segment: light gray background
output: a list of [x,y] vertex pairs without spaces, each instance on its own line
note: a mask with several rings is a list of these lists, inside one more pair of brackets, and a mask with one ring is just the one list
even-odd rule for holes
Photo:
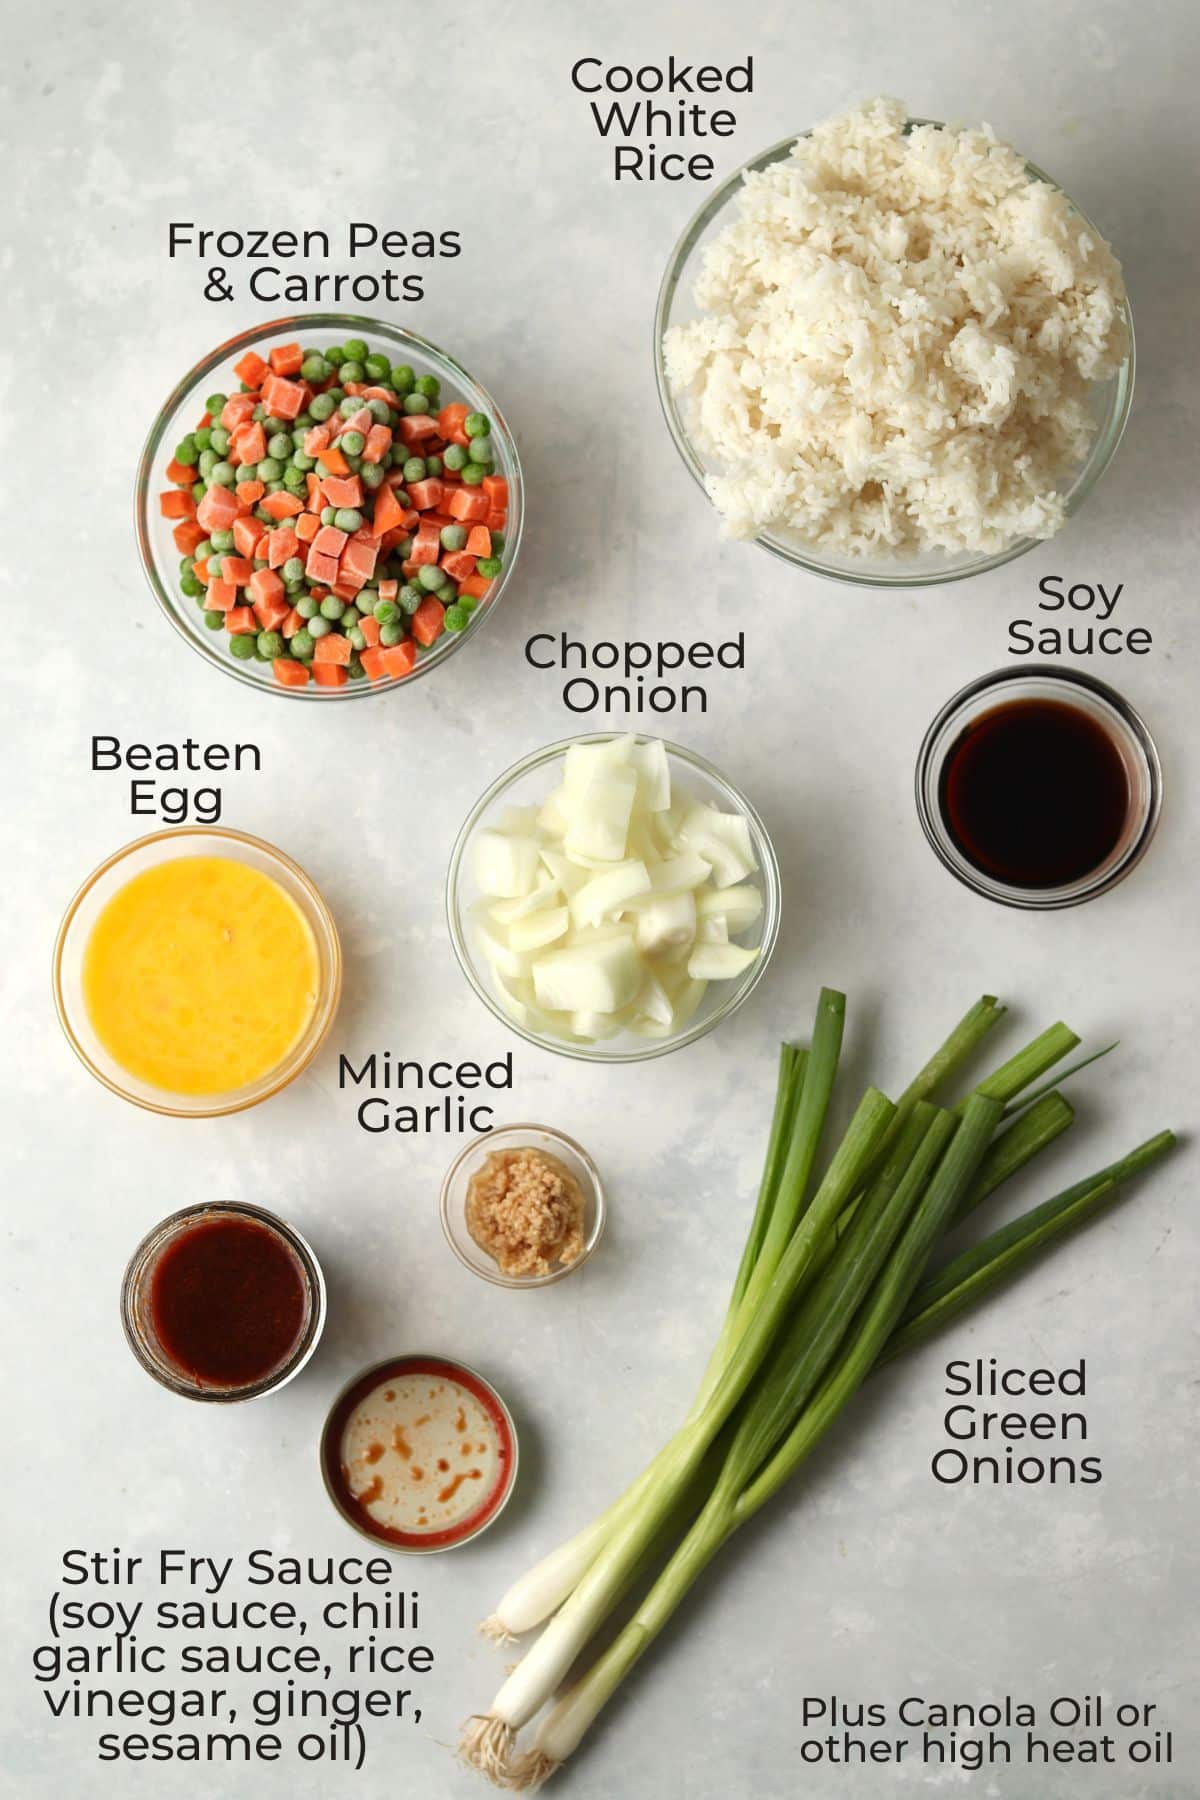
[[[1186,1128],[1195,1113],[1195,381],[1195,10],[1182,3],[832,5],[673,8],[656,0],[568,9],[463,0],[443,10],[370,4],[338,12],[296,0],[266,23],[247,6],[12,8],[7,32],[4,475],[10,897],[6,913],[5,1524],[3,1542],[8,1794],[443,1795],[483,1792],[447,1753],[461,1715],[490,1698],[503,1662],[471,1629],[515,1574],[579,1523],[660,1443],[693,1390],[743,1238],[767,1122],[777,1040],[805,1030],[822,980],[850,991],[850,1066],[897,1085],[976,993],[993,988],[1012,1002],[1011,1045],[1056,1014],[1122,1050],[1079,1085],[1080,1126],[1020,1196],[1027,1203],[1167,1123]],[[571,1792],[629,1800],[745,1800],[946,1791],[1031,1800],[1200,1794],[1195,1708],[1195,1255],[1192,1164],[1185,1152],[1124,1207],[972,1323],[880,1383],[798,1484],[714,1570],[576,1767]],[[783,134],[884,89],[925,115],[985,118],[1056,176],[1103,227],[1123,257],[1139,328],[1138,390],[1127,440],[1100,493],[1060,540],[973,584],[896,597],[821,584],[746,546],[724,543],[657,416],[648,341],[655,288],[674,238],[704,193],[693,185],[618,186],[567,70],[585,52],[637,64],[673,53],[686,60],[755,58],[756,89],[717,155],[718,175]],[[269,313],[201,299],[201,265],[166,259],[166,222],[341,226],[348,215],[463,233],[462,258],[430,269],[427,301],[392,314],[450,348],[501,397],[518,435],[529,486],[528,542],[502,617],[443,674],[367,704],[313,711],[244,691],[188,654],[155,611],[134,558],[130,497],[135,456],[161,396],[212,341]],[[489,1538],[460,1554],[397,1567],[420,1587],[439,1664],[419,1729],[377,1728],[366,1773],[96,1766],[87,1725],[54,1727],[27,1671],[60,1553],[69,1546],[352,1552],[360,1546],[325,1501],[314,1446],[330,1396],[364,1362],[419,1346],[461,1355],[496,1379],[521,1421],[525,1466],[518,1500]],[[441,924],[441,876],[459,819],[496,771],[573,723],[520,652],[532,629],[712,637],[745,626],[748,670],[713,680],[708,717],[669,724],[746,788],[768,820],[784,867],[786,920],[770,978],[742,1014],[701,1045],[643,1068],[590,1069],[517,1044],[468,993]],[[349,977],[330,1046],[304,1081],[249,1115],[194,1125],[140,1114],[89,1081],[60,1036],[49,999],[48,956],[61,908],[93,865],[143,828],[128,817],[124,778],[88,772],[90,733],[259,742],[265,770],[226,782],[226,820],[278,841],[323,885],[343,931]],[[961,682],[1005,660],[1004,631],[1047,572],[1126,585],[1117,617],[1154,630],[1153,655],[1100,667],[1146,712],[1162,750],[1170,798],[1154,851],[1133,879],[1093,907],[1039,918],[990,906],[952,882],[925,848],[912,810],[911,763],[928,717]],[[581,1277],[532,1296],[486,1288],[451,1258],[436,1220],[437,1185],[458,1141],[363,1136],[336,1085],[337,1052],[491,1058],[516,1044],[516,1090],[499,1115],[547,1119],[586,1141],[612,1186],[611,1232]],[[285,1394],[248,1408],[198,1409],[157,1390],[128,1357],[115,1318],[120,1269],[140,1234],[173,1206],[210,1196],[267,1201],[311,1235],[330,1274],[331,1322],[317,1360]],[[798,1768],[798,1697],[983,1699],[1007,1691],[1042,1703],[1070,1691],[1157,1701],[1176,1729],[1176,1768],[961,1774]],[[950,1352],[1053,1365],[1087,1356],[1100,1488],[954,1491],[930,1480]],[[320,74],[324,124],[314,145],[309,81]]]

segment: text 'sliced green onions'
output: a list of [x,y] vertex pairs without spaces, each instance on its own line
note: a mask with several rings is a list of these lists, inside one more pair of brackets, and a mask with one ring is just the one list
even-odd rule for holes
[[[942,1236],[1073,1124],[1073,1111],[1060,1093],[1036,1084],[1079,1040],[1065,1025],[1054,1024],[952,1106],[934,1104],[1004,1013],[990,995],[972,1007],[895,1104],[869,1088],[820,1177],[815,1174],[841,1048],[845,997],[825,990],[808,1049],[783,1046],[763,1181],[718,1342],[689,1415],[666,1447],[609,1510],[510,1589],[483,1629],[507,1640],[546,1622],[542,1635],[502,1685],[489,1712],[467,1721],[461,1746],[463,1757],[505,1789],[535,1788],[567,1758],[722,1545],[792,1476],[876,1367],[925,1340],[1111,1202],[1121,1183],[1151,1166],[1175,1141],[1168,1131],[1018,1219],[929,1276],[926,1267]],[[664,1556],[669,1558],[623,1629],[567,1692],[543,1713],[568,1670],[628,1591],[643,1584]],[[532,1750],[520,1749],[517,1732],[542,1713]]]

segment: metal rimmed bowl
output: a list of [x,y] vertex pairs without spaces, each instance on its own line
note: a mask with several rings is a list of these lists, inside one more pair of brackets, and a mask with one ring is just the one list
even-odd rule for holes
[[[674,395],[665,372],[664,336],[670,328],[700,315],[692,296],[704,248],[725,225],[747,174],[760,172],[788,157],[797,139],[811,132],[794,133],[747,161],[709,195],[686,226],[670,256],[658,294],[654,318],[654,368],[661,407],[669,432],[681,459],[699,485],[706,489],[706,476],[719,472],[696,444],[686,413],[688,407]],[[763,530],[752,541],[793,566],[833,580],[861,586],[900,589],[928,586],[957,581],[1000,567],[1039,545],[1042,540],[1016,537],[997,552],[950,554],[936,552],[875,559],[839,555],[809,546],[800,535],[783,530]],[[1092,385],[1090,399],[1097,428],[1087,457],[1071,478],[1065,492],[1067,515],[1077,513],[1108,467],[1121,441],[1131,406],[1136,371],[1132,312],[1126,299],[1122,311],[1128,336],[1128,354],[1114,379]],[[1033,163],[1025,163],[1031,178],[1057,188],[1058,184]],[[1079,223],[1100,238],[1102,234],[1072,201]],[[912,119],[908,127],[937,122]]]
[[[931,723],[919,750],[915,781],[917,809],[925,835],[943,865],[973,892],[1003,905],[1033,911],[1055,910],[1081,904],[1117,886],[1144,856],[1158,824],[1162,802],[1162,774],[1156,745],[1142,717],[1117,691],[1092,676],[1064,665],[1030,664],[990,672],[967,685],[948,701]],[[1055,701],[1079,710],[1101,726],[1120,757],[1128,786],[1128,808],[1123,830],[1108,856],[1094,869],[1067,885],[1045,888],[1021,887],[997,879],[968,859],[947,826],[942,803],[942,779],[948,756],[975,722],[998,706],[1019,701]]]
[[488,825],[493,810],[542,802],[561,779],[561,764],[570,745],[608,742],[614,734],[602,731],[559,741],[529,754],[500,775],[479,798],[460,830],[449,861],[446,885],[447,922],[455,954],[473,990],[494,1015],[527,1042],[577,1060],[601,1063],[623,1063],[651,1059],[678,1049],[706,1035],[740,1007],[763,979],[777,938],[781,911],[781,888],[778,861],[763,820],[748,799],[702,755],[664,739],[673,791],[677,780],[694,798],[746,817],[758,868],[755,879],[761,890],[764,908],[750,932],[739,936],[738,943],[760,952],[738,979],[711,983],[696,1013],[674,1037],[642,1039],[627,1032],[595,1043],[538,1035],[514,1017],[476,945],[468,910],[476,897],[469,866],[476,834]]
[[[181,827],[151,834],[122,847],[91,873],[70,902],[60,927],[53,954],[53,987],[59,1019],[71,1047],[89,1072],[114,1094],[147,1110],[176,1117],[215,1117],[243,1110],[270,1097],[294,1080],[311,1064],[333,1023],[342,987],[342,955],[335,921],[316,885],[300,866],[271,844],[234,829]],[[168,860],[208,854],[244,862],[274,880],[299,909],[313,933],[318,955],[318,988],[316,1004],[304,1032],[281,1062],[254,1082],[222,1094],[180,1095],[153,1086],[128,1072],[109,1054],[90,1021],[83,990],[83,962],[89,937],[104,907],[126,883],[146,870]]]
[[[474,640],[497,608],[517,563],[523,519],[523,488],[516,444],[500,410],[486,389],[446,352],[420,336],[383,321],[350,314],[314,313],[279,318],[241,333],[216,347],[182,378],[157,412],[138,463],[135,491],[135,528],[142,567],[157,602],[175,630],[209,664],[255,690],[323,704],[401,687],[447,662],[464,643]],[[320,686],[311,681],[302,687],[283,687],[274,679],[269,662],[235,660],[229,653],[227,635],[209,630],[197,601],[180,592],[180,553],[172,538],[173,521],[159,518],[158,494],[168,486],[165,470],[179,440],[196,427],[212,389],[234,393],[240,384],[231,366],[249,349],[262,351],[272,343],[299,339],[304,347],[322,350],[356,336],[389,353],[393,364],[407,362],[419,374],[435,374],[443,384],[439,404],[459,399],[491,420],[496,472],[507,479],[509,496],[503,567],[464,632],[442,634],[430,649],[422,652],[409,676],[380,681],[355,680],[338,687]]]
[[[512,1289],[539,1288],[554,1284],[582,1267],[599,1242],[606,1218],[606,1199],[598,1169],[589,1154],[570,1137],[552,1128],[530,1124],[516,1124],[486,1132],[460,1150],[444,1177],[440,1198],[440,1215],[446,1239],[461,1263],[479,1277],[495,1285]],[[555,1264],[545,1275],[506,1276],[493,1258],[474,1241],[467,1224],[466,1205],[470,1182],[494,1150],[537,1149],[561,1161],[578,1185],[583,1203],[583,1248],[572,1262]]]

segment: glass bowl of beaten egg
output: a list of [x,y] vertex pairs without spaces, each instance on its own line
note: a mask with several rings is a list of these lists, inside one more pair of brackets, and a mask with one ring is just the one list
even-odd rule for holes
[[277,1093],[308,1068],[329,1031],[341,995],[342,959],[336,924],[318,888],[303,869],[273,845],[227,828],[183,828],[153,833],[119,849],[88,876],[67,908],[54,949],[53,978],[57,1011],[69,1044],[91,1074],[114,1094],[149,1111],[180,1117],[212,1117],[243,1110]]

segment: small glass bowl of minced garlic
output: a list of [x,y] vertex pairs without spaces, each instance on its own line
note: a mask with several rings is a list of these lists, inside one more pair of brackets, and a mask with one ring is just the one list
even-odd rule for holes
[[520,1124],[489,1131],[464,1147],[448,1171],[441,1190],[440,1209],[445,1236],[461,1262],[486,1281],[509,1288],[541,1287],[554,1283],[582,1266],[599,1240],[605,1220],[605,1198],[598,1170],[585,1149],[564,1134],[544,1126]]

